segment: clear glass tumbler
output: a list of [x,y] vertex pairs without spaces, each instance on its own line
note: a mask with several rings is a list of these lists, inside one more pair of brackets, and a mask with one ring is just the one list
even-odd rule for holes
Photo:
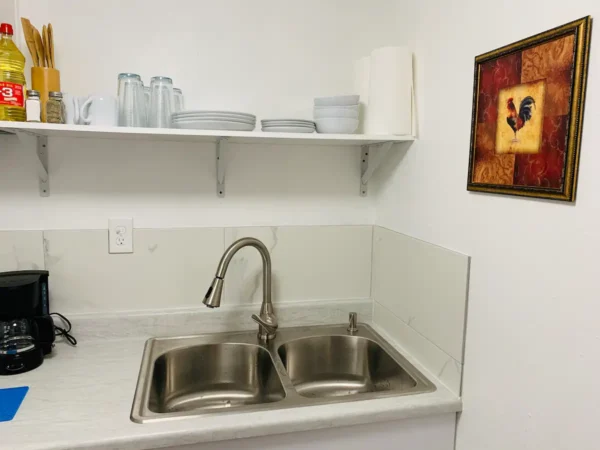
[[145,109],[145,113],[146,127],[147,125],[148,127],[151,102],[151,90],[149,86],[144,86]]
[[171,78],[160,76],[152,77],[150,86],[151,92],[151,96],[149,122],[149,126],[155,128],[171,128],[171,115],[174,111],[174,101],[173,82]]
[[184,110],[184,97],[181,89],[177,88],[173,88],[174,94],[174,112],[179,112]]
[[146,113],[144,91],[143,83],[139,75],[130,73],[121,73],[118,77],[118,122],[119,126],[132,127],[142,127],[146,125]]

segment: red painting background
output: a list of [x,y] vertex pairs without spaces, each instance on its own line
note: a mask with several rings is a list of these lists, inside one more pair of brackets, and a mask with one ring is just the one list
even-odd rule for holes
[[[472,183],[536,187],[561,189],[563,185],[569,122],[575,39],[571,34],[540,45],[481,64],[480,69],[475,147],[472,177]],[[495,150],[495,139],[498,116],[507,115],[507,111],[498,109],[498,94],[501,89],[538,80],[546,80],[546,94],[542,135],[542,143],[538,154],[498,154]]]

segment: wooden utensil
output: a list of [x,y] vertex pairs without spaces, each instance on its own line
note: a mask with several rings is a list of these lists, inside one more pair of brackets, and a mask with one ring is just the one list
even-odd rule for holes
[[36,50],[38,54],[40,61],[40,62],[39,66],[44,67],[46,67],[45,56],[45,52],[43,43],[42,38],[40,33],[35,26],[32,25],[33,30],[34,34]]
[[42,33],[42,37],[44,49],[44,53],[45,67],[51,67],[50,65],[49,48],[48,35],[47,26],[43,25]]
[[55,65],[55,50],[54,45],[53,28],[51,23],[49,23],[48,26],[48,33],[49,45],[50,49],[49,54],[51,62],[51,68],[56,68]]
[[31,24],[29,20],[25,18],[21,18],[22,27],[27,46],[30,52],[32,58],[33,66],[39,66],[39,58],[36,47],[35,43],[35,39]]

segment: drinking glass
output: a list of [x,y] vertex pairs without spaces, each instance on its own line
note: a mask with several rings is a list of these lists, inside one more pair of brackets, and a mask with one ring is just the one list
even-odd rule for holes
[[174,112],[179,112],[183,110],[184,110],[184,97],[181,89],[177,88],[173,88],[174,94]]
[[121,73],[118,77],[118,122],[119,126],[132,127],[141,127],[146,125],[145,101],[143,83],[139,75],[130,73]]
[[152,77],[150,86],[151,92],[151,100],[149,120],[149,126],[155,128],[171,128],[171,115],[174,111],[174,102],[173,83],[171,78],[160,76]]
[[145,114],[146,126],[148,126],[149,122],[150,109],[151,103],[151,90],[149,86],[144,86],[145,109]]

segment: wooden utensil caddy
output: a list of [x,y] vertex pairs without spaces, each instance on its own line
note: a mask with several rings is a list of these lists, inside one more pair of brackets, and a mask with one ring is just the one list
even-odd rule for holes
[[54,91],[61,91],[60,82],[60,72],[56,69],[44,67],[32,67],[31,71],[32,89],[36,90],[40,92],[41,110],[41,116],[42,122],[46,122],[46,105],[49,96],[49,92]]

